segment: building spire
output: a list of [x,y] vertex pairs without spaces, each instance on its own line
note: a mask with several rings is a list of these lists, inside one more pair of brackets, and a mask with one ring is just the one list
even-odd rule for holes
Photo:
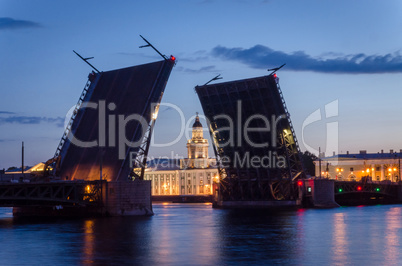
[[196,112],[196,116],[195,121],[193,125],[193,128],[202,128],[202,124],[200,122],[198,112]]

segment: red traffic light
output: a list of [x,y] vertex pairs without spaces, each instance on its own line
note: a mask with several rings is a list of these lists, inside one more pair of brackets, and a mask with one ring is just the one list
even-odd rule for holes
[[298,181],[297,184],[298,186],[302,186],[303,185],[303,181]]

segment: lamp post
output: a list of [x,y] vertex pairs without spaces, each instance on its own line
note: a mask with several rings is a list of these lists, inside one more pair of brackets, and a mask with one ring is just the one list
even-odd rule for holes
[[395,177],[395,173],[397,172],[397,168],[395,166],[393,169],[393,182],[397,182],[396,178]]
[[[372,173],[374,172],[374,168],[367,168],[366,171],[367,177],[367,181],[372,181]],[[371,175],[370,173],[371,171]]]
[[339,178],[343,179],[342,178],[342,172],[345,170],[342,168],[337,168],[336,170],[338,174]]
[[398,156],[398,179],[400,179],[395,181],[401,181],[401,177],[400,162],[400,153]]
[[397,171],[397,168],[395,167],[389,167],[388,170],[388,174],[391,182],[395,182],[394,181],[395,172]]
[[318,156],[319,160],[319,166],[320,180],[322,175],[321,168],[321,150],[319,146],[319,152]]

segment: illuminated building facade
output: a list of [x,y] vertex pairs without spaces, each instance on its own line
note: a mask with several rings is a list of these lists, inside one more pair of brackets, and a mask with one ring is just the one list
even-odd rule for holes
[[[396,182],[401,181],[401,169],[400,161],[402,154],[402,149],[398,154],[392,150],[388,153],[380,152],[382,153],[368,153],[364,150],[357,154],[349,154],[349,151],[345,154],[340,154],[329,157],[322,158],[315,161],[315,172],[317,177],[333,179],[343,181],[359,181],[366,178],[370,181],[385,181]],[[320,161],[321,163],[321,169],[320,166]]]
[[214,159],[208,158],[208,146],[209,148],[208,140],[203,138],[203,128],[201,122],[200,124],[198,113],[192,128],[192,138],[187,142],[187,146],[188,158],[180,160],[180,169],[193,168],[206,168],[210,167],[210,163],[214,164]]
[[152,195],[211,195],[213,190],[213,182],[217,180],[218,172],[215,166],[215,159],[208,158],[208,140],[203,138],[203,128],[197,114],[192,131],[192,138],[187,143],[188,158],[179,160],[167,159],[157,159],[149,163],[145,173],[145,180],[152,180]]

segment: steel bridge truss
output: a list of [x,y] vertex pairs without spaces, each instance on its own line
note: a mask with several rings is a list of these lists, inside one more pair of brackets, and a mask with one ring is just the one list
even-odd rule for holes
[[[300,157],[300,152],[288,111],[281,91],[276,76],[270,75],[257,78],[195,87],[196,91],[199,97],[208,122],[220,177],[219,190],[219,201],[245,201],[276,200],[293,200],[298,196],[293,181],[305,177]],[[276,134],[275,143],[271,143],[271,147],[265,148],[258,148],[247,144],[240,131],[243,131],[243,125],[240,117],[244,117],[244,120],[255,115],[261,115],[270,121],[274,119],[276,126],[276,132],[251,132],[250,136],[257,143],[264,143],[274,138],[271,134]],[[267,167],[240,166],[236,164],[236,158],[238,155],[242,156],[255,156],[259,158],[269,158],[273,164],[279,160],[284,159],[282,166],[274,165]],[[232,125],[242,125],[232,134],[227,131],[229,124],[218,117],[226,116],[232,118]],[[250,124],[255,128],[263,128],[265,124],[256,119]],[[242,144],[226,145],[231,139],[240,140]]]
[[347,194],[366,193],[375,194],[379,194],[391,197],[397,197],[398,193],[398,189],[399,185],[397,184],[388,184],[372,182],[368,182],[364,183],[360,182],[344,181],[336,181],[334,187],[335,191],[335,196]]
[[9,184],[11,183],[4,184],[0,184],[0,206],[7,206],[12,207],[33,205],[37,204],[44,205],[53,205],[58,204],[73,205],[78,204],[82,206],[94,205],[98,206],[102,204],[102,182],[98,181],[87,181],[73,182],[69,181],[65,182],[59,182],[24,183]]

